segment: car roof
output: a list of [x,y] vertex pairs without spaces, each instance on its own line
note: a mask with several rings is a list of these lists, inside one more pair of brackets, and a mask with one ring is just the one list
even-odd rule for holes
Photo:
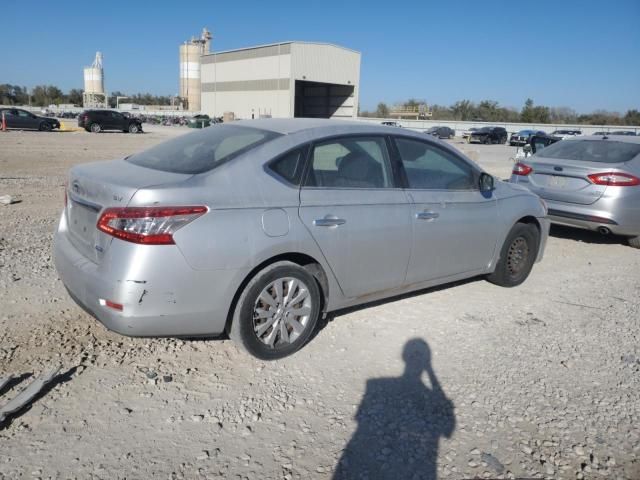
[[239,125],[261,129],[287,135],[313,129],[320,135],[324,129],[330,132],[336,129],[336,127],[340,128],[341,133],[349,133],[350,130],[356,133],[361,133],[365,127],[367,131],[384,133],[393,132],[397,134],[397,128],[368,122],[326,119],[300,118],[294,118],[290,119],[262,119],[242,120],[232,123],[235,125]]
[[[607,139],[628,143],[640,143],[640,136],[618,135],[609,134],[605,135]],[[605,141],[603,135],[587,135],[563,140],[561,141],[565,142],[572,142],[590,140],[600,140]]]

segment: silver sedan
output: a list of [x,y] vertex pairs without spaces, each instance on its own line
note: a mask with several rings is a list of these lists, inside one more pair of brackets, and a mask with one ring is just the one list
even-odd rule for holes
[[225,332],[257,358],[274,359],[293,353],[308,341],[320,316],[335,310],[483,274],[493,283],[509,287],[522,283],[543,254],[549,226],[543,201],[522,187],[495,180],[457,150],[440,141],[415,132],[363,123],[305,119],[284,120],[268,119],[236,122],[187,134],[121,160],[92,163],[74,167],[69,174],[65,205],[55,237],[55,266],[73,299],[111,330],[134,336],[214,336]]
[[603,234],[612,233],[627,237],[629,244],[640,249],[640,137],[619,135],[578,137],[557,142],[539,151],[533,156],[514,166],[511,182],[524,186],[544,199],[548,206],[549,219],[554,223],[597,231]]

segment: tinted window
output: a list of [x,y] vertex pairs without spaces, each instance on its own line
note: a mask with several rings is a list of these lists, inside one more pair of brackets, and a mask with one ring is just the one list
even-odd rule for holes
[[311,167],[305,185],[332,188],[389,188],[393,186],[391,166],[384,138],[380,137],[351,137],[329,141],[315,146],[312,153]]
[[446,151],[426,143],[402,138],[397,138],[396,143],[406,174],[409,188],[422,189],[455,190],[471,190],[476,188],[474,180],[475,176],[472,167],[463,160]]
[[289,152],[269,164],[269,168],[275,173],[294,185],[299,185],[299,181],[303,164],[304,156],[304,149],[300,149]]
[[622,142],[607,140],[563,140],[547,147],[536,156],[558,159],[579,160],[590,162],[607,163],[620,163],[629,161],[640,153],[640,144]]
[[183,135],[155,146],[147,150],[129,157],[127,161],[139,166],[176,173],[195,174],[206,172],[226,161],[281,135],[273,132],[247,127],[228,125],[223,125]]
[[30,113],[26,111],[22,110],[17,110],[17,114],[21,117],[26,118],[30,118],[32,117]]

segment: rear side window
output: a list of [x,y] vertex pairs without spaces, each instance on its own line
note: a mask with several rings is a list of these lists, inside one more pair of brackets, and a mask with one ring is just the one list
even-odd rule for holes
[[393,179],[391,165],[384,137],[347,137],[321,143],[314,146],[311,157],[311,165],[306,182],[307,186],[330,188],[393,188]]
[[607,140],[565,140],[556,143],[545,148],[537,156],[546,158],[576,160],[600,163],[611,163],[609,164],[628,162],[640,153],[640,144],[622,142]]
[[199,174],[213,169],[221,164],[273,139],[281,135],[274,132],[248,127],[233,125],[222,125],[208,128],[188,134],[183,135],[155,146],[147,150],[129,157],[127,161],[133,164],[148,168],[175,173],[190,174]]
[[306,149],[297,149],[283,155],[270,163],[268,168],[276,174],[288,182],[294,185],[299,185],[303,166],[304,156]]

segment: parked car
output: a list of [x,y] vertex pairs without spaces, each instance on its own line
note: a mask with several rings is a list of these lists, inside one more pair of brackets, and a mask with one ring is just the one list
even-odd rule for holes
[[402,125],[399,123],[395,121],[384,121],[380,123],[385,126],[395,127],[402,128]]
[[512,146],[523,146],[529,143],[531,136],[536,135],[546,135],[546,132],[538,130],[521,130],[516,133],[512,134],[509,140],[509,144]]
[[526,149],[529,148],[530,152],[534,154],[540,151],[550,145],[561,141],[561,138],[553,136],[546,134],[541,135],[532,135],[529,140],[528,146],[523,147]]
[[486,275],[491,282],[508,287],[520,285],[543,254],[549,226],[544,205],[537,196],[517,186],[494,179],[457,150],[421,133],[398,129],[396,134],[382,126],[321,119],[259,119],[240,121],[183,135],[121,160],[96,162],[73,167],[68,175],[67,200],[55,237],[54,252],[56,269],[74,300],[110,329],[131,336],[210,336],[227,332],[234,341],[259,358],[274,359],[293,353],[309,339],[323,313],[473,276]]
[[618,131],[614,131],[609,133],[609,135],[615,135],[632,136],[636,136],[636,133],[633,131],[624,130],[620,130]]
[[209,127],[212,123],[211,119],[208,115],[204,114],[200,114],[194,116],[189,119],[187,124],[189,128],[202,128]]
[[507,142],[508,136],[506,129],[502,127],[483,127],[473,132],[469,138],[469,143],[476,142],[487,144],[503,144]]
[[549,217],[552,222],[600,232],[604,234],[612,233],[628,237],[629,245],[640,249],[640,153],[640,137],[610,137],[586,136],[581,138],[569,139],[548,146],[523,162],[518,163],[514,166],[511,182],[524,186],[544,199],[548,206]]
[[445,126],[436,126],[430,128],[423,133],[442,139],[449,139],[455,137],[455,131],[449,127]]
[[12,129],[49,131],[60,128],[60,122],[56,119],[43,116],[39,116],[23,109],[8,107],[4,108],[0,108],[0,119],[4,113],[5,122],[7,128]]
[[578,130],[571,130],[561,129],[559,130],[555,130],[550,134],[553,136],[560,137],[558,138],[564,139],[582,135],[582,131]]
[[473,127],[472,127],[467,130],[463,131],[462,136],[463,139],[469,139],[472,133],[480,129],[479,128]]
[[86,110],[78,116],[78,126],[86,130],[94,133],[98,133],[109,130],[116,130],[131,133],[142,133],[142,123],[138,118],[112,110]]

